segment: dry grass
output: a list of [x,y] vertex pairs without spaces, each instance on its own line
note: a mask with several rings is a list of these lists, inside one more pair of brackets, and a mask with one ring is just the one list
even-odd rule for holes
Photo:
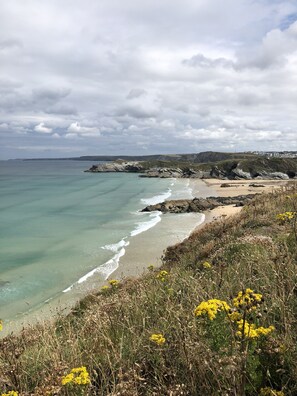
[[[280,391],[289,396],[297,394],[297,263],[296,242],[291,223],[280,223],[275,219],[278,213],[290,210],[297,204],[297,194],[291,200],[285,197],[297,193],[293,186],[276,193],[258,197],[237,216],[226,220],[218,221],[206,226],[181,244],[169,249],[164,258],[164,269],[169,272],[164,281],[157,279],[158,271],[151,271],[139,280],[127,280],[124,284],[85,298],[68,317],[61,318],[54,324],[25,330],[19,337],[8,337],[0,344],[0,391],[16,390],[21,395],[136,395],[164,396],[193,395],[258,395],[261,388],[267,387]],[[211,322],[205,318],[195,318],[192,311],[201,301],[216,298],[230,302],[237,292],[251,287],[266,298],[257,319],[262,326],[274,325],[276,329],[271,335],[249,343],[246,359],[245,390],[240,389],[239,379],[242,374],[242,348],[222,316]],[[91,378],[91,385],[61,386],[61,378],[73,368],[86,366]],[[158,345],[149,339],[153,333],[163,334],[166,339],[164,344]],[[207,260],[212,268],[204,268],[202,263]]]

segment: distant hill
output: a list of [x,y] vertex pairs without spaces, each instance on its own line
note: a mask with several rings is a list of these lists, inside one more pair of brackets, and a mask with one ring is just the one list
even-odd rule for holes
[[216,152],[208,151],[206,152],[195,153],[189,154],[165,154],[149,155],[141,156],[133,155],[135,156],[123,155],[108,156],[104,155],[86,156],[63,158],[47,158],[25,159],[25,161],[42,160],[65,160],[88,161],[114,161],[118,160],[133,161],[155,161],[178,162],[205,163],[211,162],[215,162],[232,159],[236,159],[240,160],[244,159],[257,158],[260,156],[256,154],[246,153],[232,153]]

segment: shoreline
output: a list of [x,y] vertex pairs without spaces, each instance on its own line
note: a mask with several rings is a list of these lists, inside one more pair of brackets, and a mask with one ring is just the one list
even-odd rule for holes
[[[1,337],[13,332],[15,334],[25,327],[31,327],[38,323],[44,323],[56,319],[57,317],[66,315],[73,309],[77,302],[86,296],[97,292],[111,279],[115,279],[123,281],[129,278],[136,278],[143,275],[151,264],[157,267],[161,266],[162,262],[161,258],[167,248],[180,243],[194,232],[211,222],[220,219],[239,213],[242,207],[237,207],[226,205],[201,213],[173,214],[162,215],[162,220],[158,224],[142,233],[131,237],[129,241],[129,246],[125,247],[125,253],[120,259],[117,267],[105,280],[100,272],[96,272],[89,280],[69,293],[60,294],[57,296],[28,312],[21,317],[12,320],[5,324]],[[217,196],[224,194],[230,195],[245,194],[246,184],[252,181],[241,182],[243,181],[226,182],[231,185],[236,183],[242,185],[222,188],[219,186],[225,182],[217,180],[179,179],[179,182],[185,184],[185,189],[191,187],[193,197],[198,195],[202,197],[212,195],[215,190]],[[265,191],[287,183],[277,181],[272,183],[270,182]],[[255,193],[260,192],[257,186]]]

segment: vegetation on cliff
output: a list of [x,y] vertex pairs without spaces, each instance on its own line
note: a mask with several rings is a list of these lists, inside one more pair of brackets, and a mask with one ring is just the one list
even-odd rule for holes
[[0,394],[23,395],[101,395],[116,396],[205,395],[292,396],[297,394],[297,237],[296,229],[297,189],[293,186],[277,192],[255,197],[236,217],[218,220],[204,227],[182,243],[168,249],[164,257],[163,269],[155,269],[151,262],[148,274],[137,280],[128,280],[124,283],[113,280],[101,290],[80,302],[70,315],[54,323],[23,331],[20,336],[10,336],[0,342]]

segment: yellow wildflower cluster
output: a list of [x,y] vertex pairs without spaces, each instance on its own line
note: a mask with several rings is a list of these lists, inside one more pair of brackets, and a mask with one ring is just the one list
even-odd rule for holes
[[276,216],[277,219],[283,222],[289,221],[295,218],[296,216],[296,212],[290,211],[286,211],[288,212],[281,213]]
[[269,387],[264,387],[266,388],[261,388],[260,391],[259,396],[285,396],[284,392],[283,391],[279,391],[273,390],[273,389]]
[[165,338],[162,334],[152,334],[149,339],[153,342],[157,344],[157,345],[161,345],[165,343],[166,339]]
[[237,296],[233,300],[233,304],[232,309],[225,301],[214,299],[202,302],[195,308],[194,315],[197,316],[208,315],[208,317],[211,321],[215,319],[219,311],[223,311],[229,319],[230,321],[235,323],[237,327],[236,335],[240,337],[242,336],[253,339],[262,336],[266,336],[275,330],[274,326],[270,326],[266,328],[261,326],[257,328],[255,324],[248,323],[244,318],[246,312],[250,312],[254,310],[263,302],[263,298],[261,294],[257,293],[250,289],[248,289],[239,292]]
[[86,385],[90,384],[90,379],[89,374],[86,369],[86,367],[82,366],[83,367],[73,368],[70,373],[65,376],[62,377],[62,385]]
[[163,270],[162,270],[157,274],[156,278],[162,282],[163,282],[167,281],[169,274],[167,271]]
[[3,324],[1,319],[0,321],[0,331],[4,330],[3,329]]
[[110,289],[111,288],[107,285],[105,285],[101,287],[101,291],[105,292],[106,291]]
[[208,269],[209,269],[213,266],[208,262],[206,261],[202,264],[203,268]]
[[246,339],[247,338],[257,338],[261,336],[266,336],[275,330],[274,326],[270,326],[267,328],[262,327],[262,326],[257,328],[254,324],[250,324],[246,321],[244,322],[242,318],[241,320],[237,321],[238,330],[235,334],[240,337],[243,333]]
[[227,312],[231,310],[228,304],[224,301],[216,299],[212,299],[207,301],[202,302],[195,308],[194,313],[195,316],[200,316],[206,314],[207,314],[210,320],[214,320],[215,319],[218,312],[223,311]]
[[120,282],[117,280],[111,279],[113,280],[109,280],[109,285],[110,283],[111,287],[117,287],[118,286]]
[[244,310],[255,310],[259,304],[260,305],[263,301],[263,296],[260,294],[256,293],[252,290],[248,288],[244,291],[240,291],[237,296],[233,299],[233,303],[234,307]]
[[7,393],[2,393],[1,396],[18,396],[18,392],[14,391],[10,391]]

